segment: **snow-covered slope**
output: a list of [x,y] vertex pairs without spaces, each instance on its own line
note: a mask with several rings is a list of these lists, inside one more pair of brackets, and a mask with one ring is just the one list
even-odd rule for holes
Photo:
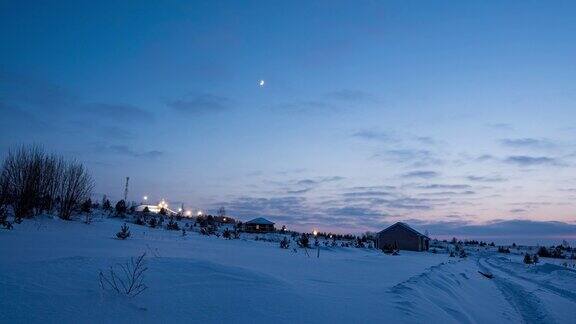
[[[278,244],[248,239],[228,240],[191,233],[182,237],[180,232],[130,225],[132,236],[123,242],[114,238],[122,222],[114,219],[100,219],[89,225],[45,218],[23,222],[11,231],[0,231],[0,323],[27,322],[205,322],[276,323],[329,321],[337,323],[379,321],[418,323],[427,322],[447,323],[520,321],[571,322],[576,299],[565,284],[576,281],[576,273],[557,266],[546,265],[529,268],[517,262],[504,261],[493,255],[478,255],[463,259],[452,259],[443,254],[403,252],[398,256],[388,256],[374,250],[349,248],[323,248],[318,259],[314,253],[279,249]],[[143,253],[147,254],[146,291],[133,299],[117,296],[99,288],[98,271]],[[524,300],[518,293],[535,291],[534,298],[526,301],[526,307],[539,300],[551,301],[538,303],[539,310],[528,313],[518,301]],[[496,274],[496,280],[486,279],[476,271],[485,267]]]

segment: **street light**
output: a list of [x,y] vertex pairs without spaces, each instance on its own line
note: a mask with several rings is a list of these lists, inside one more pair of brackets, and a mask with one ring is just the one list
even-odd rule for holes
[[[317,258],[319,258],[320,250],[320,246],[318,243],[317,238],[315,241],[315,244],[318,244],[317,247]],[[313,231],[313,235],[314,235],[316,239],[318,232],[315,228]]]

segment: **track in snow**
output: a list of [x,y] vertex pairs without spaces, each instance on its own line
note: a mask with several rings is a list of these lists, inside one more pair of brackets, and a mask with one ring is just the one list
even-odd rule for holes
[[496,277],[492,280],[506,298],[509,303],[517,310],[525,323],[553,323],[570,321],[570,316],[566,317],[566,313],[558,310],[558,305],[562,304],[576,306],[576,294],[570,291],[552,285],[535,276],[528,277],[526,273],[524,275],[519,273],[525,265],[507,261],[509,264],[504,263],[502,257],[481,257],[478,261],[478,266],[481,271],[485,271],[493,273]]

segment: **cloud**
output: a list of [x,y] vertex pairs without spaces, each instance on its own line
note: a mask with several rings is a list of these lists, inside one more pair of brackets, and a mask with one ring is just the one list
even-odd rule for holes
[[0,69],[0,93],[2,93],[5,99],[13,103],[17,102],[24,107],[44,112],[49,111],[54,112],[66,107],[72,106],[77,103],[77,97],[68,90],[63,87],[41,80],[26,76],[9,73]]
[[572,240],[576,239],[576,224],[554,221],[511,220],[499,220],[484,224],[468,224],[460,222],[441,222],[425,224],[419,224],[420,228],[428,229],[432,236],[438,235],[447,236],[455,236],[461,238],[467,238],[487,240],[494,240],[498,242],[509,244],[513,242],[528,244],[534,244],[546,242],[561,242],[563,239]]
[[97,129],[96,132],[103,137],[114,139],[129,139],[134,137],[133,133],[125,128],[124,127],[108,126],[101,126],[103,127]]
[[455,191],[451,191],[431,192],[423,193],[420,195],[429,196],[455,196],[472,195],[476,194],[476,192],[469,190],[465,190],[467,191],[458,191],[460,192]]
[[360,217],[379,217],[384,216],[383,212],[378,211],[368,208],[360,207],[356,207],[346,206],[348,207],[334,208],[330,208],[326,210],[326,213],[330,215],[338,216],[355,217],[353,218]]
[[219,205],[224,205],[232,214],[244,217],[255,217],[262,216],[271,217],[305,215],[310,214],[306,205],[306,199],[303,197],[286,196],[282,197],[272,197],[268,198],[264,197],[245,197],[247,196],[237,198],[227,203],[222,203]]
[[517,139],[500,139],[500,143],[505,146],[517,148],[526,148],[543,149],[547,149],[555,147],[557,145],[548,139],[523,138],[519,138]]
[[381,153],[376,154],[375,157],[381,158],[385,160],[403,164],[408,164],[413,167],[426,167],[426,166],[442,164],[443,162],[442,160],[436,157],[434,153],[428,150],[414,149],[394,149],[392,150],[388,150]]
[[101,103],[92,103],[84,106],[85,111],[94,115],[98,117],[121,123],[128,123],[135,120],[142,121],[149,120],[153,119],[153,115],[149,112],[143,109],[130,105],[119,104]]
[[289,194],[303,194],[308,192],[312,190],[314,188],[303,188],[305,189],[294,190],[290,190],[286,191],[288,195]]
[[436,144],[436,140],[431,137],[427,136],[419,136],[415,137],[415,140],[423,144],[428,145],[432,145]]
[[470,185],[462,184],[429,184],[427,185],[423,185],[417,186],[417,188],[422,189],[468,189],[472,187]]
[[440,175],[439,173],[434,171],[420,170],[415,170],[417,171],[413,171],[406,173],[405,173],[401,176],[404,178],[422,178],[426,179],[438,177]]
[[507,131],[512,130],[514,129],[512,125],[507,123],[488,123],[490,124],[486,124],[486,126],[492,129],[497,130],[505,130]]
[[408,198],[401,198],[393,200],[388,202],[387,206],[390,208],[400,209],[415,210],[428,210],[432,209],[432,205],[430,204],[430,200],[426,199],[414,198],[406,197]]
[[[152,119],[152,114],[142,109],[128,105],[108,103],[87,103],[74,93],[64,87],[27,76],[10,74],[0,70],[0,92],[2,96],[0,106],[0,111],[9,113],[11,127],[17,130],[35,128],[34,134],[28,134],[25,139],[43,132],[49,135],[42,138],[48,141],[55,136],[65,136],[79,140],[96,136],[111,139],[125,139],[130,138],[132,134],[127,129],[134,126],[130,121],[137,120]],[[112,125],[122,124],[122,129]],[[89,118],[94,116],[98,118]]]
[[200,115],[204,114],[224,111],[230,109],[230,100],[224,97],[208,94],[201,94],[168,102],[167,106],[179,112],[192,115]]
[[374,197],[389,196],[394,194],[389,192],[383,191],[361,191],[357,192],[348,192],[341,194],[345,197]]
[[296,182],[296,184],[301,185],[316,185],[318,182],[316,180],[308,179],[304,179]]
[[347,102],[354,102],[373,101],[374,97],[370,94],[366,92],[360,90],[342,89],[343,90],[334,91],[326,94],[326,97],[336,100]]
[[497,158],[492,155],[488,154],[484,154],[480,156],[479,156],[476,158],[475,159],[476,161],[481,162],[495,160],[497,160]]
[[562,165],[557,159],[548,157],[540,156],[537,157],[521,155],[515,156],[510,156],[503,160],[506,163],[513,164],[521,166],[526,166],[547,165]]
[[164,154],[164,152],[156,150],[154,150],[138,152],[131,149],[128,146],[124,145],[112,145],[108,147],[108,151],[115,153],[128,156],[139,158],[156,158]]
[[303,101],[299,101],[287,103],[272,105],[273,109],[281,110],[286,112],[303,113],[330,112],[332,112],[337,110],[335,106],[331,104],[324,101],[316,100],[305,100]]
[[4,131],[11,129],[11,131],[19,131],[23,130],[27,131],[32,130],[46,130],[53,127],[49,125],[44,119],[38,118],[35,115],[12,104],[7,104],[0,101],[0,115],[4,116],[0,120],[0,124]]
[[499,176],[477,176],[471,175],[466,177],[469,181],[480,182],[502,182],[507,181],[507,179]]
[[324,183],[340,181],[344,179],[344,177],[338,176],[331,176],[329,177],[320,177],[313,179],[304,179],[296,181],[297,186],[298,185],[302,185],[311,186],[320,184]]
[[353,137],[360,138],[366,140],[374,140],[386,142],[393,141],[393,138],[389,133],[380,131],[372,130],[362,130],[356,132],[352,134]]

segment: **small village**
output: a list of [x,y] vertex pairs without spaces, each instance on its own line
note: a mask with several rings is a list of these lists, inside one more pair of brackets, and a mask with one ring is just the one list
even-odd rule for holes
[[305,1],[188,0],[148,1],[0,0],[0,324],[72,323],[331,324],[382,323],[405,324],[576,324],[576,0],[485,1],[325,0]]

